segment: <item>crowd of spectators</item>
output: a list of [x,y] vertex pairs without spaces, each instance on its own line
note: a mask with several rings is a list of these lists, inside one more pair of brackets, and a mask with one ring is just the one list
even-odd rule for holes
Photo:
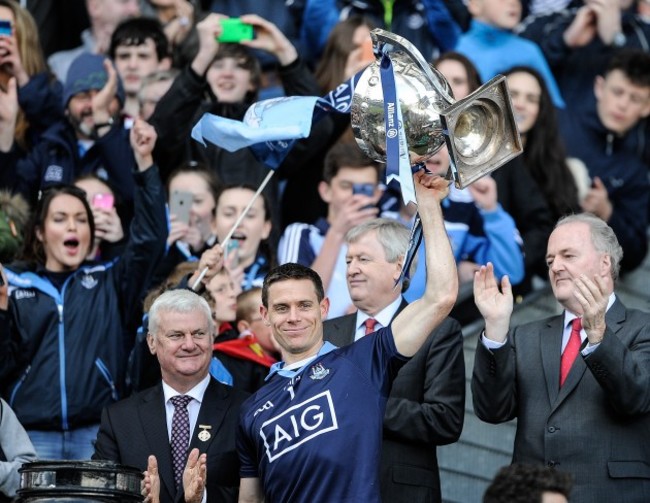
[[[336,0],[256,1],[194,0],[91,0],[67,2],[65,9],[45,7],[56,2],[0,0],[0,119],[0,252],[3,284],[0,288],[0,392],[34,444],[17,452],[27,461],[33,448],[39,458],[90,459],[103,408],[161,378],[146,368],[157,365],[146,346],[148,292],[202,286],[217,325],[210,374],[223,383],[254,393],[280,354],[259,319],[259,289],[268,270],[281,263],[296,262],[318,271],[330,301],[330,318],[356,312],[346,285],[346,234],[355,226],[383,216],[411,227],[416,207],[401,205],[384,183],[383,165],[364,156],[354,140],[347,114],[331,114],[315,124],[309,137],[297,142],[252,207],[245,209],[270,169],[248,149],[231,152],[214,145],[203,146],[191,139],[191,129],[205,112],[240,121],[250,105],[267,96],[323,96],[373,61],[370,30],[378,26],[406,37],[447,80],[456,100],[464,98],[499,73],[506,75],[524,154],[465,190],[453,189],[442,208],[461,283],[469,283],[482,265],[492,262],[496,276],[508,275],[519,299],[547,280],[546,243],[556,221],[567,214],[589,212],[610,224],[623,249],[621,275],[637,268],[646,256],[650,197],[650,10],[647,0],[468,0],[397,0],[393,2]],[[224,18],[237,17],[254,28],[254,38],[236,43],[219,42]],[[423,255],[403,291],[408,302],[418,299],[426,287]],[[430,171],[444,175],[449,168],[449,154],[443,148],[426,163]],[[0,489],[11,497],[17,486],[13,478]],[[223,243],[223,262],[215,258],[214,246]],[[218,262],[221,270],[198,277]]]

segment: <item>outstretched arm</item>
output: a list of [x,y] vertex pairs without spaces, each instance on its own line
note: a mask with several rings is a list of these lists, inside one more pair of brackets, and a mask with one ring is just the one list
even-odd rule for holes
[[418,210],[422,223],[426,254],[427,269],[426,288],[422,297],[405,308],[393,321],[392,327],[396,348],[401,355],[409,357],[415,354],[429,335],[445,318],[451,310],[456,300],[458,291],[458,281],[456,266],[445,227],[440,202],[447,196],[449,182],[442,177],[420,170],[414,176]]

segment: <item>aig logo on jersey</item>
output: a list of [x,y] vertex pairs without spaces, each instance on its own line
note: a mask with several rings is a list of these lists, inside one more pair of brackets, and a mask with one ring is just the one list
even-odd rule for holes
[[288,409],[278,416],[263,423],[260,430],[260,434],[264,442],[269,462],[272,462],[303,444],[322,434],[338,429],[338,424],[335,411],[330,392],[328,390]]

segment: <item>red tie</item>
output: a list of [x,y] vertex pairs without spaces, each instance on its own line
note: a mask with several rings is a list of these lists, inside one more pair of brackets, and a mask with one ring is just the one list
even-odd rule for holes
[[562,386],[579,352],[582,343],[580,333],[582,327],[580,318],[576,318],[571,322],[572,328],[569,340],[561,357],[560,382],[560,387]]
[[368,335],[374,332],[375,331],[375,327],[377,323],[377,320],[373,318],[369,318],[364,321],[365,328],[365,332],[364,335]]

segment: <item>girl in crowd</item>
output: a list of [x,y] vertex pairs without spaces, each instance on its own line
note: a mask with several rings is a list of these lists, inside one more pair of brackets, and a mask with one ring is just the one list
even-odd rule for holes
[[557,118],[555,109],[545,83],[540,74],[530,67],[518,66],[506,72],[508,86],[515,114],[515,118],[524,148],[522,156],[526,167],[541,189],[549,206],[554,221],[567,214],[580,212],[578,185],[576,180],[581,180],[580,186],[582,195],[586,194],[590,184],[586,166],[578,159],[567,159],[557,126]]
[[45,61],[40,43],[36,24],[30,13],[17,2],[13,0],[0,0],[0,20],[10,22],[10,35],[0,34],[0,91],[6,91],[10,79],[14,77],[17,87],[20,108],[16,126],[15,140],[19,147],[26,150],[37,140],[39,135],[48,127],[63,116],[62,96],[62,86],[50,73]]
[[39,200],[27,233],[22,260],[8,266],[2,273],[4,282],[0,289],[0,380],[3,394],[28,432],[40,459],[88,459],[91,455],[103,407],[119,399],[122,393],[127,351],[134,342],[126,335],[140,317],[139,300],[148,287],[152,271],[163,253],[167,234],[163,190],[151,156],[156,137],[154,129],[143,121],[136,121],[131,131],[131,144],[135,154],[138,171],[135,175],[135,212],[130,239],[120,259],[106,263],[88,262],[87,258],[94,243],[96,229],[92,211],[83,191],[73,186],[56,186],[44,191]]
[[[226,265],[234,282],[240,287],[240,291],[245,291],[253,287],[260,286],[267,272],[276,265],[275,248],[271,242],[270,236],[272,227],[269,199],[262,193],[247,213],[232,235],[230,242],[226,246]],[[226,185],[217,195],[216,216],[216,233],[219,243],[223,241],[233,227],[237,219],[251,200],[256,190],[251,186],[244,184]]]
[[186,261],[196,261],[203,251],[213,245],[216,241],[214,233],[214,222],[217,196],[220,190],[221,184],[216,174],[201,163],[190,161],[178,168],[171,174],[167,184],[168,202],[174,197],[174,193],[187,193],[193,195],[189,215],[189,221],[182,221],[173,213],[174,209],[170,208],[170,227],[167,242],[167,254],[155,273],[154,284],[160,284],[171,274],[175,266]]
[[475,90],[479,88],[481,84],[479,74],[475,67],[467,57],[462,54],[453,51],[449,51],[441,55],[435,62],[435,67],[445,78],[452,89],[454,99],[459,100],[465,97]]

